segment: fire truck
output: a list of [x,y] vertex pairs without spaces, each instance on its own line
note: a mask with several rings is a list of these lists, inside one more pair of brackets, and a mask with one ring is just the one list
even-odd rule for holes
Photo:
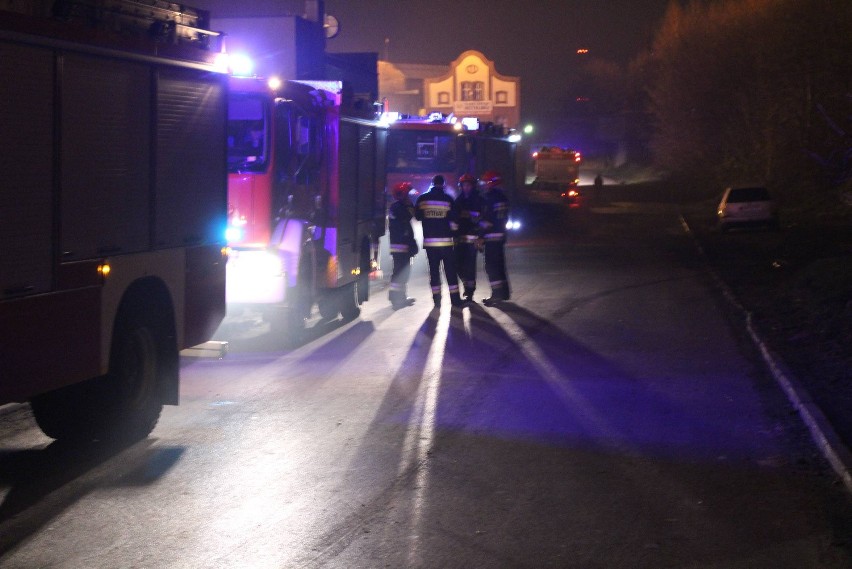
[[179,350],[208,340],[225,315],[226,125],[227,75],[218,71],[215,52],[216,34],[206,30],[207,12],[160,0],[66,0],[61,2],[11,1],[0,7],[0,162],[4,176],[0,201],[0,404],[29,401],[38,426],[50,437],[62,439],[142,438],[153,430],[164,404],[178,404]]
[[435,174],[444,175],[447,188],[450,192],[455,191],[458,178],[463,172],[478,175],[487,170],[495,170],[501,173],[504,179],[504,190],[512,197],[523,184],[523,168],[518,168],[517,140],[507,134],[502,128],[491,125],[458,121],[437,113],[427,116],[399,116],[385,114],[389,127],[387,150],[387,188],[404,181],[411,182],[418,194],[427,191]]
[[231,253],[227,271],[227,294],[229,311],[247,307],[260,310],[273,325],[284,327],[283,332],[299,331],[316,303],[321,317],[353,319],[360,314],[360,304],[368,300],[370,272],[377,266],[379,237],[384,234],[384,161],[387,130],[371,117],[357,116],[342,104],[342,83],[334,81],[283,81],[231,77],[228,122],[228,240]]
[[581,161],[581,153],[575,150],[554,146],[544,146],[532,154],[535,167],[535,178],[530,189],[531,198],[540,200],[549,198],[567,203],[571,207],[579,207],[581,196],[579,190],[579,169]]

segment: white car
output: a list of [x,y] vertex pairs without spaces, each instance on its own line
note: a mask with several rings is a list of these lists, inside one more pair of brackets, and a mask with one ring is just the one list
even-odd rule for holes
[[725,189],[717,209],[718,227],[722,232],[734,227],[767,226],[775,229],[778,225],[776,204],[766,187],[760,186],[733,186]]

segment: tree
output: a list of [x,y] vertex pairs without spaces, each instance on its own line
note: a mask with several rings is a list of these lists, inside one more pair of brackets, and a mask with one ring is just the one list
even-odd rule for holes
[[813,185],[819,175],[817,162],[811,159],[815,148],[826,144],[828,127],[818,116],[822,107],[832,116],[848,116],[850,85],[852,74],[852,3],[841,0],[744,0],[692,3],[684,7],[672,1],[655,38],[647,70],[649,104],[656,123],[653,144],[658,163],[674,172],[711,179],[720,184],[743,178],[762,180],[783,189]]

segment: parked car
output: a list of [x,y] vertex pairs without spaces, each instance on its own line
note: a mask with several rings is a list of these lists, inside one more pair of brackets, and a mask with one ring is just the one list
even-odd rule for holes
[[743,227],[764,226],[774,228],[778,227],[777,211],[776,204],[767,188],[762,186],[752,185],[748,186],[732,186],[725,189],[717,210],[719,231],[724,231],[736,227]]

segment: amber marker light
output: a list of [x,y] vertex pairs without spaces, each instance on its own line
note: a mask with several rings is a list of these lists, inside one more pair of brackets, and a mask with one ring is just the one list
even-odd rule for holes
[[111,272],[111,266],[106,262],[98,265],[97,271],[102,280],[105,280]]

